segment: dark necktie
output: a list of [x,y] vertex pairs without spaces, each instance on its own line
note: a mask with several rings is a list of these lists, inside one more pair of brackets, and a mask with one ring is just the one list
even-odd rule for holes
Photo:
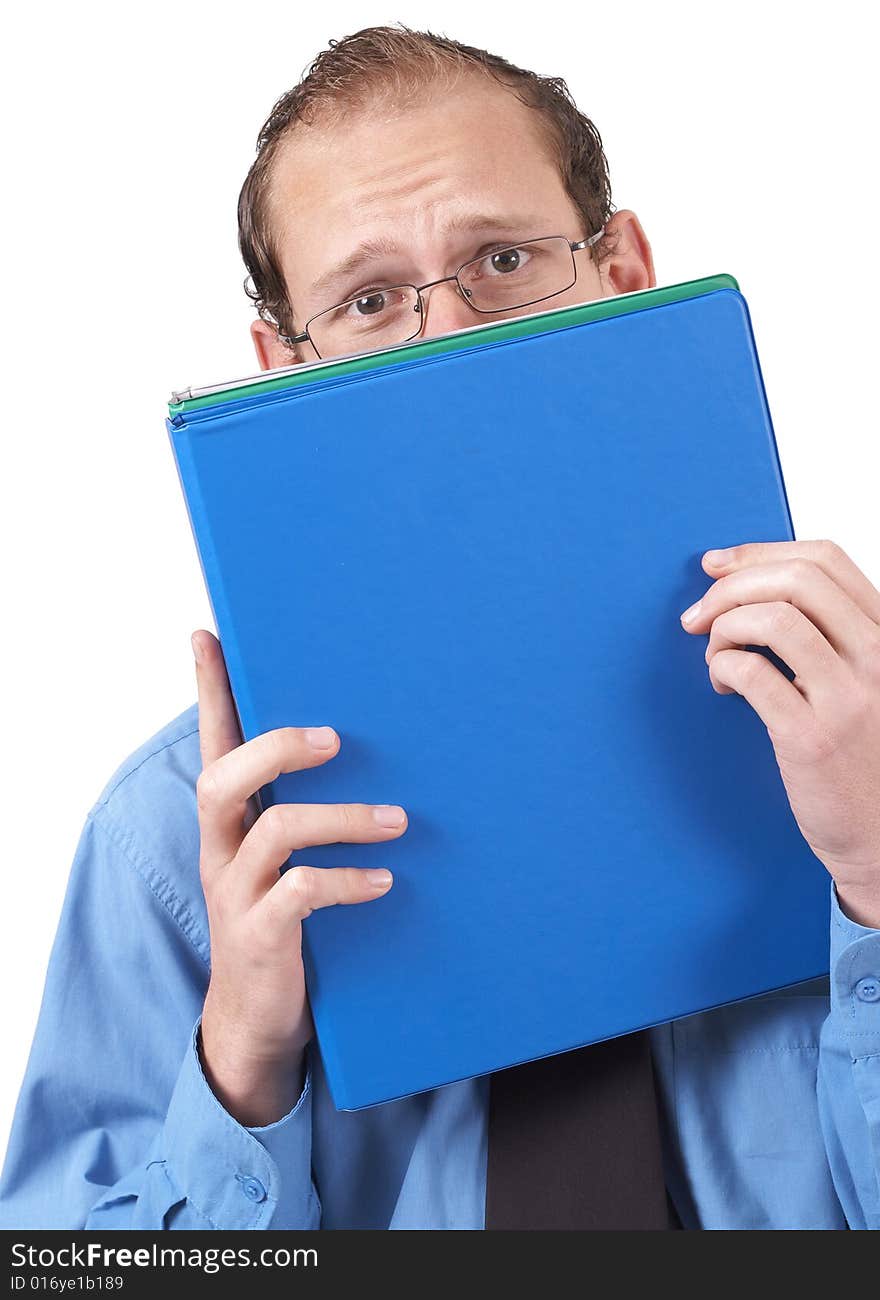
[[662,1164],[657,1101],[648,1036],[644,1031],[529,1063],[490,1076],[486,1210],[486,1229],[666,1229],[681,1227],[666,1193]]

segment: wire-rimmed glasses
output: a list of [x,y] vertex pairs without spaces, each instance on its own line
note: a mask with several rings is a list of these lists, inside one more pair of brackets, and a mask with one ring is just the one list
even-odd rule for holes
[[455,282],[461,295],[475,312],[488,315],[527,307],[561,294],[574,285],[578,277],[574,253],[592,248],[605,233],[604,229],[581,241],[571,241],[565,236],[548,236],[524,241],[493,250],[463,264],[455,274],[418,286],[409,284],[371,289],[312,316],[301,333],[292,336],[278,335],[289,347],[309,341],[320,359],[395,346],[419,336],[426,316],[422,292],[444,282]]

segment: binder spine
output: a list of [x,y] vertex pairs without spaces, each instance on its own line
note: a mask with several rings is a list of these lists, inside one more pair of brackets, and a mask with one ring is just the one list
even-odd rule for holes
[[750,310],[744,297],[740,292],[731,290],[741,309],[751,347],[756,382],[759,389],[770,436],[769,440],[774,461],[778,485],[785,510],[791,541],[796,539],[795,525],[782,468],[778,442],[768,400],[763,372],[759,357]]
[[175,426],[170,419],[165,421],[200,565],[217,631],[220,639],[242,736],[248,740],[263,730],[259,725],[240,651],[234,623],[216,556],[212,532],[191,447],[192,438],[200,436],[184,424]]

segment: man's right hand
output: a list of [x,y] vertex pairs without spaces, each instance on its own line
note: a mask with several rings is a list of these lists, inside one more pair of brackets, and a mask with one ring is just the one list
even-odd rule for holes
[[313,1032],[301,954],[301,921],[317,908],[370,901],[386,893],[393,881],[389,871],[344,867],[325,869],[300,864],[278,875],[289,855],[314,845],[334,843],[371,843],[400,837],[407,825],[405,810],[393,805],[337,804],[278,804],[260,812],[254,797],[259,789],[282,774],[320,766],[338,753],[340,737],[330,728],[279,728],[242,742],[220,643],[212,634],[201,629],[192,635],[197,674],[202,771],[196,786],[201,843],[200,869],[210,925],[211,975],[202,1015],[200,1048],[205,1074],[215,1095],[238,1122],[251,1127],[271,1124],[288,1112],[302,1089],[304,1049]]

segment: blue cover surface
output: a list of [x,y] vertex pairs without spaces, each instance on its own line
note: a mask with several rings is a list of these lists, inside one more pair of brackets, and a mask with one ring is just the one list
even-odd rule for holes
[[304,926],[310,997],[328,1079],[337,1108],[355,1109],[651,1025],[815,976],[827,970],[828,877],[796,830],[764,727],[742,698],[715,696],[703,661],[706,640],[683,633],[678,614],[709,585],[698,561],[706,548],[793,536],[746,305],[728,288],[689,300],[279,394],[272,400],[199,411],[168,426],[245,737],[282,725],[333,725],[343,738],[339,756],[323,768],[283,777],[264,791],[264,801],[399,802],[409,813],[409,830],[393,844],[312,848],[293,859],[323,865],[389,866],[396,883],[378,902],[313,913]]

